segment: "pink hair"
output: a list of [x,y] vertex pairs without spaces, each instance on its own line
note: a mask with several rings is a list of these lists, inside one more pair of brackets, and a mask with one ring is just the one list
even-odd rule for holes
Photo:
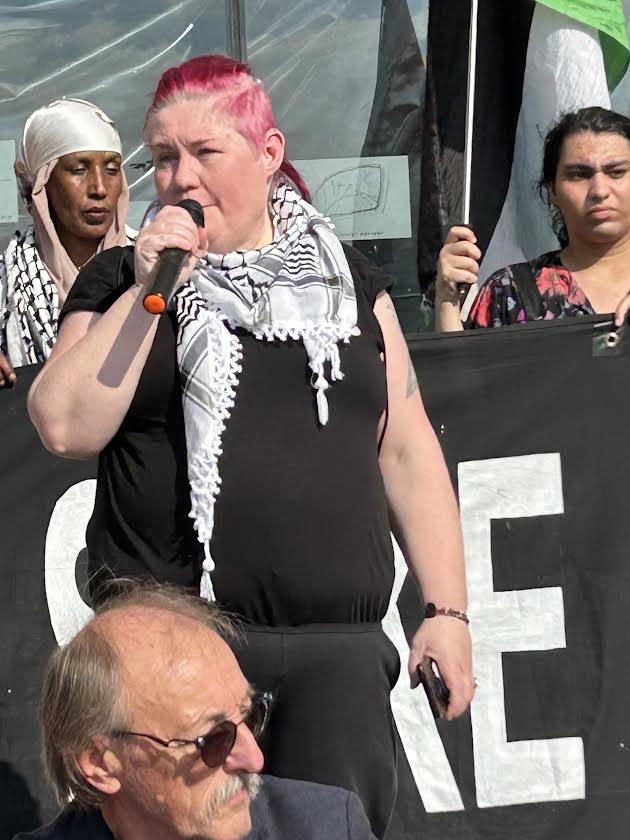
[[[191,59],[179,66],[166,70],[160,79],[147,115],[145,128],[154,114],[175,101],[199,95],[211,98],[218,113],[226,116],[255,149],[261,150],[265,135],[269,129],[276,127],[270,99],[259,80],[254,79],[249,66],[221,55],[206,55]],[[279,170],[291,180],[305,199],[310,202],[310,192],[301,175],[285,156]]]

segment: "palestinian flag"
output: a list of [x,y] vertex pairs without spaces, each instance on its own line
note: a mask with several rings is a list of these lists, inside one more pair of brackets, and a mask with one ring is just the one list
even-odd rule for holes
[[628,34],[622,0],[562,0],[539,0],[540,4],[593,28],[599,33],[609,89],[614,89],[621,80],[628,68],[629,58]]
[[[479,6],[471,216],[484,255],[482,279],[502,265],[532,257],[558,246],[534,186],[540,172],[544,134],[561,113],[590,105],[611,106],[611,92],[622,88],[630,54],[623,0],[480,0]],[[432,281],[438,252],[445,229],[462,218],[463,150],[470,4],[455,0],[441,0],[430,4],[420,220],[421,236],[419,263],[421,287],[427,288]],[[630,112],[630,95],[614,100],[616,110]]]

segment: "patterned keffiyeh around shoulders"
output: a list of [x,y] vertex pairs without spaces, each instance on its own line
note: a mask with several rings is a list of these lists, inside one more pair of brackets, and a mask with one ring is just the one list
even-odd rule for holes
[[[223,429],[229,418],[241,369],[241,346],[233,330],[242,328],[261,340],[302,340],[312,373],[311,383],[316,395],[317,421],[324,426],[330,417],[326,392],[334,381],[343,378],[338,344],[358,334],[356,293],[348,262],[329,221],[297,194],[286,181],[280,181],[269,204],[275,240],[263,249],[219,255],[208,253],[198,265],[189,281],[175,295],[174,302],[178,324],[177,354],[180,371],[188,457],[188,473],[191,490],[191,512],[200,541],[204,542],[206,555],[201,590],[203,597],[213,598],[210,574],[214,567],[209,548],[214,522],[214,503],[221,485],[218,467]],[[147,218],[151,219],[160,207],[152,207]]]
[[[43,261],[35,239],[34,225],[30,225],[22,232],[16,232],[10,241],[4,254],[0,256],[0,351],[6,354],[14,367],[44,362],[48,359],[56,340],[60,307],[58,285]],[[137,232],[125,225],[125,241],[132,244]]]
[[34,237],[34,228],[30,224],[23,233],[18,232],[12,237],[0,263],[0,348],[9,358],[15,367],[46,361],[55,343],[59,310],[59,299],[56,284],[41,259]]

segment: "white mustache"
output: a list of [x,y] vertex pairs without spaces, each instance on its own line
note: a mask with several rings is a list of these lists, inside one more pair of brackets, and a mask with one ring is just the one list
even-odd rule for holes
[[262,785],[261,777],[257,774],[243,772],[229,776],[221,786],[213,792],[208,801],[208,809],[210,818],[214,816],[228,803],[230,799],[243,790],[247,792],[251,801],[255,799],[259,792]]

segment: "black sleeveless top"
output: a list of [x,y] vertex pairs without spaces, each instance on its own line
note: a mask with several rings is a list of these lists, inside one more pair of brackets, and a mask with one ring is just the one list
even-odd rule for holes
[[[356,286],[360,335],[340,347],[343,380],[332,383],[327,393],[331,418],[325,428],[319,425],[306,353],[301,342],[264,342],[241,330],[236,331],[244,352],[234,406],[223,435],[223,454],[218,462],[222,483],[215,505],[215,523],[210,549],[216,566],[212,579],[218,603],[249,621],[270,626],[326,622],[363,622],[380,620],[386,611],[393,582],[393,558],[385,492],[378,463],[377,430],[387,400],[383,338],[372,308],[379,292],[391,288],[391,281],[354,249],[345,249]],[[171,312],[162,318],[130,408],[115,436],[100,455],[95,508],[87,532],[89,574],[97,581],[106,571],[117,576],[148,576],[186,586],[198,586],[203,551],[192,525],[187,477],[185,436],[175,349],[176,323]],[[81,271],[67,299],[59,320],[76,311],[105,312],[133,282],[133,248],[113,248],[100,254]]]

